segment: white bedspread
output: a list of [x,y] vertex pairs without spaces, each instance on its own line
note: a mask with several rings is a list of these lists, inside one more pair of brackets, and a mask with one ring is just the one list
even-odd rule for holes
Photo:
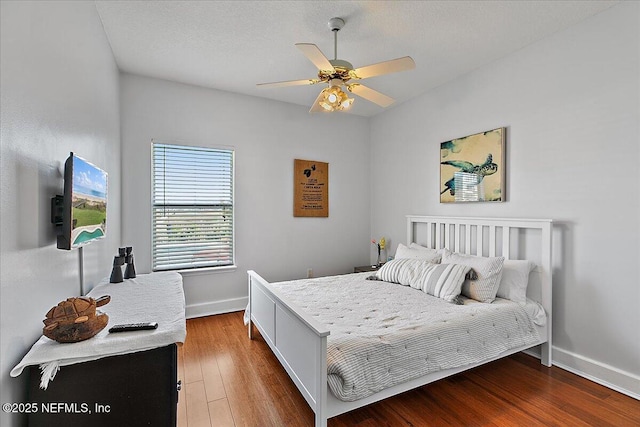
[[[95,336],[85,341],[62,344],[43,336],[36,342],[18,365],[11,370],[10,375],[16,377],[21,374],[25,367],[31,365],[40,365],[42,372],[41,387],[46,389],[49,381],[53,379],[59,367],[98,359],[104,357],[143,351],[176,343],[183,343],[186,337],[185,304],[181,275],[174,272],[164,272],[143,275],[115,284],[108,283],[108,279],[96,286],[87,295],[96,298],[105,295],[111,295],[111,302],[97,309],[109,315],[109,324]],[[115,324],[149,322],[158,321],[158,328],[151,331],[137,331],[113,334],[108,333],[108,329]]]
[[340,400],[351,401],[363,398],[381,390],[432,372],[476,363],[498,355],[509,349],[526,345],[534,345],[541,338],[532,320],[518,303],[500,299],[488,304],[465,299],[465,305],[455,305],[412,288],[385,282],[364,280],[371,272],[276,283],[269,284],[284,294],[288,300],[300,306],[320,322],[329,326],[331,333],[328,338],[328,382],[331,390]]

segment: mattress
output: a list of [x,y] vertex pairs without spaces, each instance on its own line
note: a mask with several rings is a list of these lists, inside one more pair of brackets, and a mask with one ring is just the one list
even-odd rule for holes
[[419,290],[393,283],[365,280],[372,273],[358,273],[345,275],[271,283],[287,300],[299,306],[330,329],[327,344],[328,387],[339,400],[348,401],[361,399],[384,389],[436,371],[463,366],[487,360],[513,348],[534,345],[541,340],[532,316],[537,315],[537,324],[544,318],[537,309],[526,308],[508,300],[496,299],[491,305],[463,298],[464,304],[457,305],[429,295]]

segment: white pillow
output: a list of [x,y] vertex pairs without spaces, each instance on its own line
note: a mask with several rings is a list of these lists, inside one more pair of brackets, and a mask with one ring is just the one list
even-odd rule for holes
[[436,263],[440,263],[441,256],[436,250],[423,247],[419,248],[411,248],[404,245],[400,243],[397,248],[394,259],[421,259]]
[[502,273],[502,269],[504,261],[504,257],[484,257],[460,254],[443,249],[442,254],[442,264],[459,264],[466,265],[472,268],[478,277],[475,280],[467,279],[463,284],[461,293],[466,296],[475,300],[486,303],[491,303],[495,299],[499,286]]
[[434,251],[438,252],[434,249],[433,249],[426,247],[414,242],[412,242],[409,246],[409,248],[414,249],[420,249],[434,252]]
[[436,264],[420,259],[397,258],[386,263],[376,272],[376,276],[383,281],[390,282],[412,287],[421,290],[430,295],[452,302],[460,295],[462,286],[466,275],[470,270],[469,266],[450,264]]
[[508,299],[518,303],[522,305],[526,305],[526,295],[530,272],[535,268],[535,264],[526,260],[505,260],[503,266],[502,275],[497,293],[497,297]]

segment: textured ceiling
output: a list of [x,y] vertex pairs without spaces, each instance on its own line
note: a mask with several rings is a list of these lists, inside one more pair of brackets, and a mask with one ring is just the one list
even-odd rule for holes
[[[346,60],[358,67],[409,55],[415,60],[417,69],[363,80],[364,84],[395,99],[397,105],[428,90],[513,52],[615,5],[618,1],[97,1],[96,5],[119,68],[126,72],[282,101],[309,107],[324,85],[277,88],[257,88],[256,83],[312,78],[316,78],[317,70],[293,44],[298,43],[315,43],[329,59],[333,59],[333,35],[326,25],[333,16],[342,17],[347,23],[338,35],[338,58]],[[385,109],[357,97],[350,113],[365,116],[375,115]]]

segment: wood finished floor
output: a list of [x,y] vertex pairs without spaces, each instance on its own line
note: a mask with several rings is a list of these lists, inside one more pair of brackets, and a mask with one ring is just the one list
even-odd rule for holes
[[[640,402],[556,367],[545,368],[534,357],[518,354],[446,379],[439,381],[331,419],[328,427],[437,426],[640,426]],[[241,312],[187,320],[187,340],[179,350],[179,377],[183,384],[178,407],[178,427],[229,426],[264,427],[273,426],[312,427],[314,423],[313,413],[262,338],[257,332],[253,341],[248,339]]]

